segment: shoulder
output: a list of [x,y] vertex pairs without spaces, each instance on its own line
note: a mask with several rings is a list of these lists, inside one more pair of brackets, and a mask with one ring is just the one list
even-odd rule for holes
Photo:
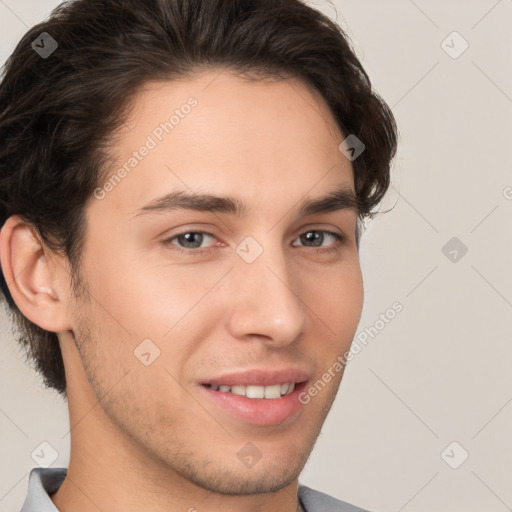
[[368,512],[368,511],[332,497],[324,493],[312,489],[303,485],[299,485],[299,497],[302,503],[305,508],[306,512]]

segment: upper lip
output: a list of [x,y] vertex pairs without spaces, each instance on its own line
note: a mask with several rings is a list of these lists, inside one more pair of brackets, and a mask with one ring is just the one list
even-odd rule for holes
[[254,369],[224,374],[207,380],[202,382],[203,385],[209,384],[217,386],[224,385],[228,386],[241,385],[250,385],[267,386],[288,383],[298,383],[303,382],[309,379],[309,374],[304,370],[296,368],[284,368],[279,370],[259,369]]

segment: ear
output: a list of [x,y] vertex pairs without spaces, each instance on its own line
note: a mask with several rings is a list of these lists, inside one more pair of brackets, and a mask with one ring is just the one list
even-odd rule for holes
[[56,257],[40,239],[34,228],[20,217],[16,215],[8,218],[0,232],[0,260],[3,273],[11,295],[18,308],[25,317],[43,329],[52,332],[61,332],[71,329],[67,311],[67,302],[68,296],[66,284],[68,280],[68,270],[63,264],[58,262]]

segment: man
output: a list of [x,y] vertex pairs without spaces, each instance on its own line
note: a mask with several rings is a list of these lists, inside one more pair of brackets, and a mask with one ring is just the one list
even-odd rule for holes
[[361,219],[371,214],[388,187],[390,162],[396,150],[396,128],[391,112],[377,95],[339,27],[300,0],[78,0],[60,5],[48,20],[28,31],[8,61],[0,90],[0,165],[2,289],[22,333],[19,337],[49,385],[68,399],[71,430],[70,467],[32,470],[23,512],[120,510],[177,511],[346,511],[362,510],[298,484],[298,479],[336,395],[343,372],[340,356],[348,351],[361,314],[363,291],[358,253]]

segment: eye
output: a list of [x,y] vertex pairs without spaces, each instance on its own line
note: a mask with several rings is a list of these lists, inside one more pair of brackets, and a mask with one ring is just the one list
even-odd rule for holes
[[327,246],[331,245],[334,246],[325,251],[337,250],[342,245],[345,240],[344,236],[338,233],[330,231],[322,230],[311,230],[304,233],[297,238],[300,240],[302,245],[315,248],[318,247],[322,247],[325,241],[331,239],[335,239],[335,243],[327,244]]
[[[197,250],[198,249],[207,249],[211,246],[203,246],[203,242],[209,237],[212,239],[216,239],[213,234],[205,232],[200,232],[188,231],[181,233],[177,234],[163,241],[164,244],[170,244],[177,245],[177,249],[185,252],[189,252],[186,250],[192,250],[197,253],[205,252],[207,251]],[[177,243],[173,242],[176,241]]]
[[[215,243],[204,245],[208,239],[215,240],[216,236],[208,232],[192,231],[187,231],[176,234],[162,242],[165,245],[173,245],[176,250],[188,254],[201,254],[210,252]],[[309,230],[298,237],[296,240],[300,240],[301,244],[299,246],[314,248],[320,248],[318,252],[326,252],[339,250],[345,241],[345,237],[339,233],[323,230]],[[331,240],[330,244],[324,245]],[[334,238],[334,243],[331,242]]]

